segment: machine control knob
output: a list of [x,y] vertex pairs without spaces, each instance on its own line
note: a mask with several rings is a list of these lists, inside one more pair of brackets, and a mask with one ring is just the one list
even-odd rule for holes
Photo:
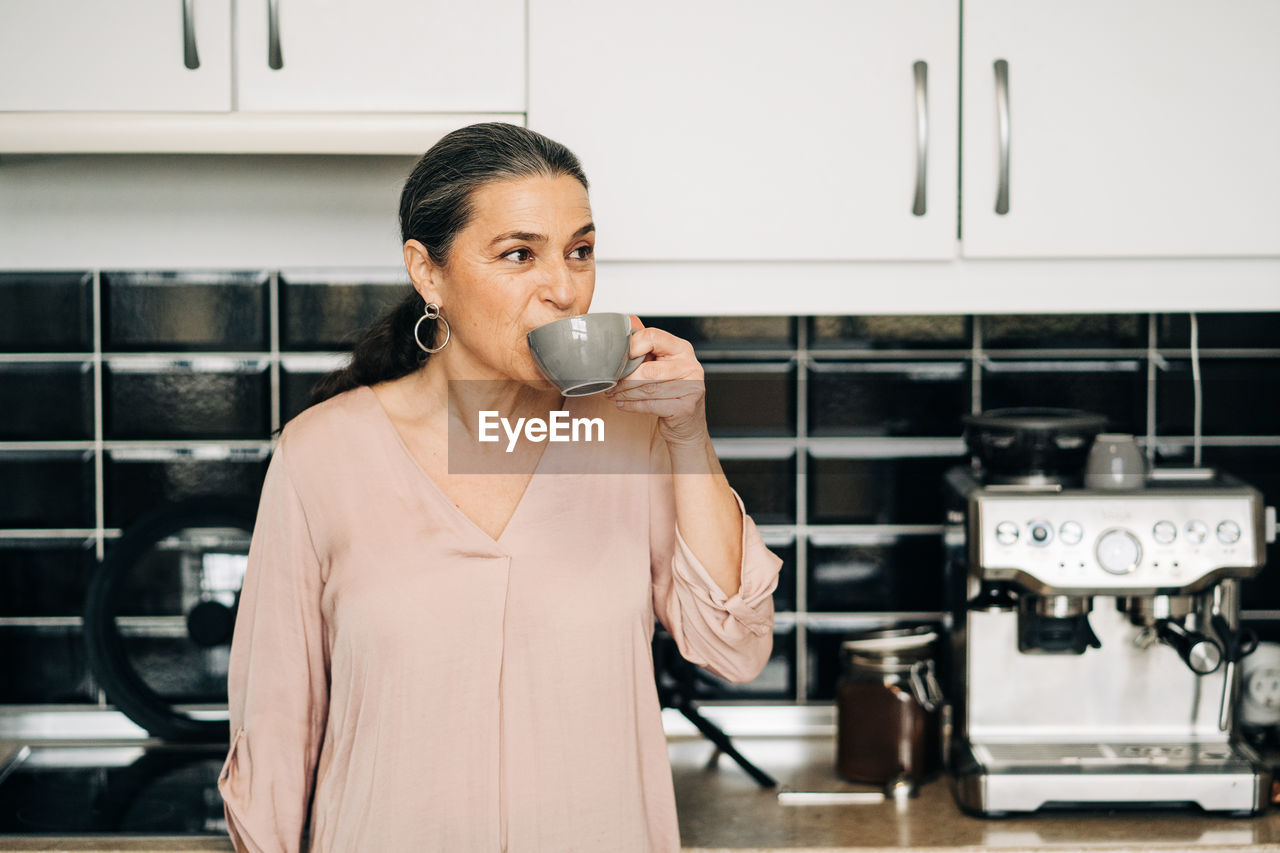
[[1169,521],[1158,521],[1153,528],[1153,537],[1157,543],[1164,545],[1172,544],[1175,540],[1177,535],[1177,529],[1176,525]]
[[1112,529],[1103,534],[1096,545],[1096,555],[1099,565],[1107,572],[1118,575],[1128,574],[1136,569],[1141,562],[1142,550],[1139,540],[1129,531],[1121,529]]
[[1053,537],[1053,526],[1046,521],[1038,520],[1030,522],[1028,531],[1031,544],[1037,546],[1043,547],[1049,544]]
[[995,532],[996,539],[999,544],[1007,546],[1015,544],[1019,536],[1019,528],[1016,523],[1009,521],[1004,521],[997,524]]
[[1062,543],[1069,546],[1073,546],[1079,544],[1083,537],[1083,528],[1079,523],[1072,521],[1067,521],[1062,524],[1059,529],[1059,536]]
[[1225,520],[1217,525],[1217,537],[1220,542],[1227,545],[1235,544],[1240,539],[1241,533],[1241,528],[1236,522],[1229,520]]
[[1187,523],[1186,528],[1187,539],[1191,544],[1196,545],[1203,544],[1208,536],[1208,527],[1203,521],[1193,520]]

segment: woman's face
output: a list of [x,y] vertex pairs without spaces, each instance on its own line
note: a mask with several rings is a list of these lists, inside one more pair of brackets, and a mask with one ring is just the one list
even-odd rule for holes
[[594,228],[587,192],[576,179],[566,176],[537,176],[489,183],[473,193],[474,217],[457,236],[444,268],[431,263],[421,243],[411,240],[405,246],[406,265],[423,300],[437,302],[451,329],[452,338],[441,353],[468,376],[515,379],[545,386],[532,360],[525,334],[547,322],[588,312],[595,285]]

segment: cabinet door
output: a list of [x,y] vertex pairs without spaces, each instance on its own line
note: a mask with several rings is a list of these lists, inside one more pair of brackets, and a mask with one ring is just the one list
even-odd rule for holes
[[[970,257],[1048,257],[1280,255],[1280,48],[1280,2],[1263,0],[968,0],[964,3],[963,254]],[[1000,118],[995,61],[1007,61],[1008,213],[996,213],[1001,161]]]
[[231,109],[230,0],[113,0],[109,3],[80,0],[0,0],[0,110],[8,111],[223,111]]
[[[654,0],[642,3],[599,4],[581,0],[530,0],[529,126],[567,145],[581,157],[589,179],[601,260],[841,260],[950,258],[956,241],[958,5],[954,0],[801,0],[797,2],[746,3],[735,0]],[[923,214],[913,213],[917,184],[917,133],[926,130]],[[918,126],[915,62],[927,63],[923,94],[924,128]]]
[[522,0],[238,0],[236,23],[237,107],[242,110],[284,112],[524,112],[525,14]]

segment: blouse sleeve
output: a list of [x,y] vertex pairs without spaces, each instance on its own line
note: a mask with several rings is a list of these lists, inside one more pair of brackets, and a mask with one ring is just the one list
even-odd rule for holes
[[327,720],[328,666],[320,605],[322,586],[320,568],[303,508],[288,469],[282,437],[269,464],[260,499],[234,631],[229,664],[228,694],[232,743],[217,784],[223,799],[229,835],[237,851],[299,851],[304,845],[303,836],[308,819],[319,750]]
[[759,675],[771,654],[774,610],[772,594],[777,585],[782,560],[768,550],[735,489],[731,490],[741,516],[741,587],[732,597],[725,594],[687,544],[677,528],[670,457],[664,440],[655,429],[650,448],[650,551],[654,613],[671,634],[684,658],[732,682],[747,682]]

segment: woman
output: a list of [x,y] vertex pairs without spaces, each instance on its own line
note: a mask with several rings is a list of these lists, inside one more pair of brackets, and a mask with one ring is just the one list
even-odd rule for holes
[[[701,369],[688,343],[655,328],[632,334],[631,354],[647,361],[607,395],[565,399],[535,370],[524,334],[543,323],[587,312],[594,288],[594,230],[582,167],[565,147],[516,125],[480,124],[451,133],[424,155],[405,185],[400,208],[405,263],[416,292],[364,336],[350,366],[321,382],[318,401],[284,427],[263,487],[235,631],[228,677],[232,742],[219,782],[231,837],[242,850],[297,850],[308,836],[312,850],[588,851],[672,851],[679,847],[672,783],[649,647],[656,615],[670,631],[684,656],[733,681],[754,679],[769,658],[778,558],[768,550],[719,468],[704,421]],[[467,452],[481,410],[496,410],[512,420],[566,410],[603,419],[608,443],[602,448],[522,442],[500,474],[465,474],[455,453]],[[600,454],[638,458],[647,476],[628,474]],[[576,474],[534,476],[538,470],[566,470],[567,453],[582,467]]]

